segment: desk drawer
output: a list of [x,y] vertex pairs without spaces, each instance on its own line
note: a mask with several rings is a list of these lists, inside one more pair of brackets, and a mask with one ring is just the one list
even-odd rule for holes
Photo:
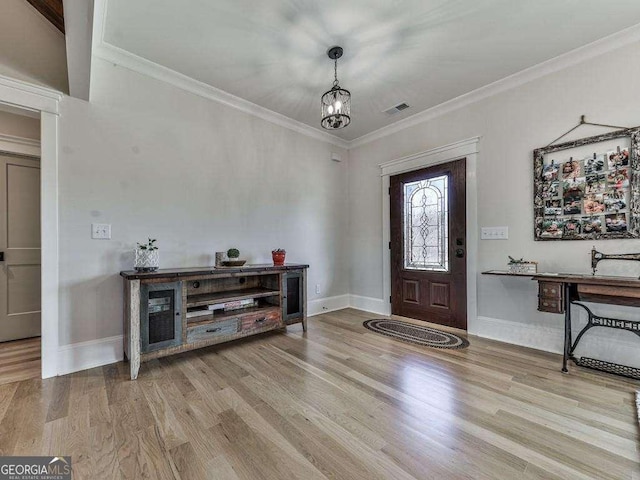
[[538,310],[542,312],[561,314],[565,312],[564,303],[564,292],[562,283],[557,282],[539,281]]
[[257,329],[261,329],[267,327],[273,327],[284,326],[282,320],[281,314],[279,310],[269,310],[271,311],[257,313],[249,315],[243,316],[241,320],[241,328],[243,332],[245,332]]
[[559,314],[564,313],[564,303],[562,299],[551,298],[545,297],[538,297],[538,310],[542,312],[553,313]]
[[191,327],[187,329],[187,343],[192,343],[222,336],[235,335],[239,330],[239,318],[233,318],[218,322]]
[[555,298],[562,299],[563,297],[563,283],[544,281],[539,281],[539,297]]

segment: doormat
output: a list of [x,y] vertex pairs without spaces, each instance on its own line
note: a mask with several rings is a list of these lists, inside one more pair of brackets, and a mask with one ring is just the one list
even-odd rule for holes
[[456,349],[460,349],[468,347],[469,343],[466,339],[452,333],[425,326],[389,319],[372,319],[363,322],[363,326],[370,330],[405,342],[437,348]]

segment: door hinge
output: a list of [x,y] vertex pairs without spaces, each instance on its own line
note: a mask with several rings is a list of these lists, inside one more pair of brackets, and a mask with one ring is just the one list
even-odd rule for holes
[[389,297],[389,302],[392,303],[392,296]]
[[389,187],[388,189],[388,193],[390,196],[391,191],[391,187]]
[[389,247],[390,251],[392,247],[391,246],[391,241],[389,241],[388,249]]

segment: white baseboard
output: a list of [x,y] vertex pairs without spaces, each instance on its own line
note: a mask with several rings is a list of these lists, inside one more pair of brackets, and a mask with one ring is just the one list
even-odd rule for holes
[[113,363],[118,362],[123,360],[123,335],[110,337],[72,344],[59,347],[58,354],[58,375],[62,375]]
[[563,328],[558,328],[548,327],[479,316],[476,321],[469,325],[468,333],[489,339],[555,353],[562,353],[563,349]]
[[[563,326],[553,327],[516,322],[486,317],[478,317],[477,321],[469,329],[469,333],[481,337],[554,353],[562,354],[564,333]],[[576,351],[577,356],[586,356],[611,362],[640,368],[640,350],[638,346],[638,339],[634,333],[628,332],[612,331],[608,329],[595,327],[583,337]]]
[[308,302],[308,317],[339,310],[344,309],[349,307],[349,294],[344,295],[315,299]]
[[391,312],[389,302],[386,302],[382,299],[370,297],[366,297],[357,295],[349,295],[349,303],[350,307],[360,310],[384,316],[389,316]]

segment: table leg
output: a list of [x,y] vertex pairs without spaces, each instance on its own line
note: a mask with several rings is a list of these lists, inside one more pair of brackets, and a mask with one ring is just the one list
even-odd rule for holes
[[564,337],[563,360],[562,373],[568,373],[567,365],[569,357],[571,346],[571,313],[570,290],[570,284],[566,283],[565,282],[564,286],[564,298],[565,316]]

